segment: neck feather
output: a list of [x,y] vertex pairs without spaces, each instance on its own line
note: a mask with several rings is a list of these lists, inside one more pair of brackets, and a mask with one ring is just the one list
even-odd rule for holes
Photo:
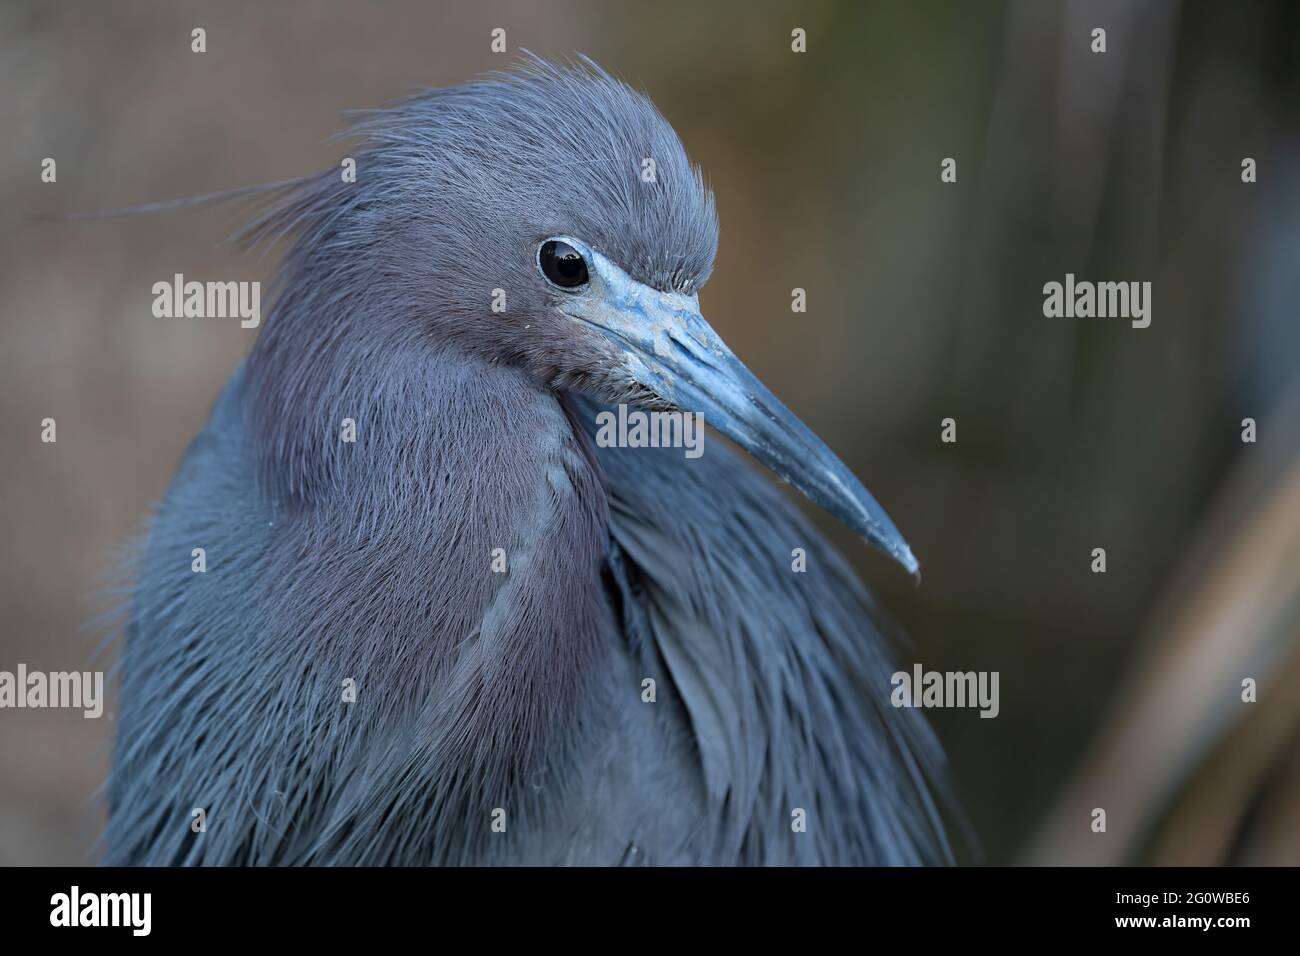
[[[282,542],[302,557],[283,609],[321,674],[350,676],[384,702],[343,730],[338,765],[358,767],[344,803],[354,816],[392,812],[375,799],[402,778],[401,800],[418,804],[406,818],[427,831],[402,840],[428,838],[431,854],[468,853],[474,835],[437,833],[438,819],[461,820],[520,799],[521,786],[568,751],[572,729],[595,705],[591,688],[604,665],[610,621],[601,578],[607,546],[607,505],[599,468],[562,397],[512,370],[424,346],[386,355],[380,376],[371,373],[380,359],[344,349],[310,355],[307,370],[289,374],[276,356],[253,353],[243,387],[243,402],[260,484],[286,518]],[[382,858],[383,847],[363,851]]]

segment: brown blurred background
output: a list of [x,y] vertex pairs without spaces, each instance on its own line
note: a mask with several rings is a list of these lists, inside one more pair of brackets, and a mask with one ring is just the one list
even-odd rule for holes
[[[172,278],[268,280],[275,259],[241,255],[223,241],[243,220],[236,206],[77,224],[31,218],[137,204],[301,175],[337,163],[340,111],[379,105],[419,86],[454,84],[512,61],[519,47],[555,57],[581,51],[652,95],[716,190],[723,235],[714,277],[701,296],[706,315],[742,358],[848,462],[897,521],[925,568],[919,589],[819,513],[815,516],[897,618],[927,669],[1000,671],[1001,716],[947,710],[933,714],[978,846],[962,857],[993,862],[1299,862],[1300,673],[1300,403],[1285,399],[1300,366],[1300,6],[1279,2],[626,3],[329,3],[8,2],[0,11],[0,158],[6,215],[0,239],[0,669],[88,669],[105,627],[94,622],[113,602],[115,556],[164,488],[180,453],[253,336],[235,321],[171,321],[151,315],[151,284]],[[69,711],[0,711],[0,863],[79,863],[93,858],[113,706],[100,721]],[[1153,325],[1140,331],[1121,320],[1043,318],[1041,287],[1069,271],[1082,279],[1153,282]],[[1260,680],[1260,704],[1239,703],[1243,676]],[[1092,835],[1088,810],[1107,807],[1110,832]],[[1259,420],[1259,444],[1241,444],[1244,416]],[[958,159],[958,183],[940,183],[942,158]],[[808,313],[790,313],[791,288],[807,289]],[[490,52],[492,28],[506,29],[510,54]],[[1092,548],[1107,548],[1108,573],[1090,573]],[[1257,159],[1259,183],[1241,183],[1242,157]],[[44,417],[58,420],[58,443],[40,443]],[[958,443],[939,442],[944,417],[957,419]],[[40,182],[42,158],[57,159],[57,184]],[[790,52],[792,28],[807,30],[808,53]],[[190,30],[207,29],[207,53],[191,53]],[[1107,29],[1107,53],[1090,52],[1092,28]],[[1226,795],[1207,783],[1227,777],[1240,783]]]

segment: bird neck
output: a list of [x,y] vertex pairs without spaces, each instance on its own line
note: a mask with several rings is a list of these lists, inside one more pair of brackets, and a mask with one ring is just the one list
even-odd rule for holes
[[519,787],[569,746],[572,730],[592,705],[590,686],[603,667],[610,623],[601,577],[607,546],[607,503],[598,466],[563,399],[516,371],[425,347],[418,353],[388,357],[381,377],[361,378],[368,360],[353,355],[310,376],[283,376],[278,361],[253,353],[243,400],[256,453],[259,482],[293,520],[303,576],[318,576],[323,607],[309,609],[335,669],[377,689],[387,703],[375,712],[363,738],[407,741],[367,778],[380,782],[389,774],[418,774],[431,801],[449,813],[459,812],[451,805],[504,807]]

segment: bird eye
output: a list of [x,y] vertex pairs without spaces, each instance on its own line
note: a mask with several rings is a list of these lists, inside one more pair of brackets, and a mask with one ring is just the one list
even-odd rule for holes
[[572,246],[564,241],[551,239],[545,242],[540,246],[538,254],[539,265],[544,276],[553,284],[563,289],[572,290],[585,285],[589,280],[588,267],[582,255]]

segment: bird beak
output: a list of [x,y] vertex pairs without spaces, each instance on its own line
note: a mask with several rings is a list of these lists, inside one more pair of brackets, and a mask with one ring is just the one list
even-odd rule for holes
[[703,413],[705,423],[713,426],[806,496],[858,533],[868,543],[889,555],[913,576],[919,576],[919,564],[904,539],[879,504],[837,456],[752,374],[701,316],[697,296],[663,292],[636,281],[600,253],[584,248],[594,266],[589,287],[560,306],[563,312],[599,330],[622,351],[627,370],[635,380],[678,410]]

